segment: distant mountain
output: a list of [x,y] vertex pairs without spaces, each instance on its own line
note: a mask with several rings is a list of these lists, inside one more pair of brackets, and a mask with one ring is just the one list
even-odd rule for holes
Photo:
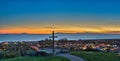
[[[79,33],[81,32],[73,33],[69,33],[59,32],[54,33],[57,34],[117,34],[115,33],[99,33],[91,32]],[[28,33],[8,33],[9,34],[30,34]],[[37,35],[36,33],[35,35]],[[40,35],[39,33],[38,35]],[[119,33],[118,32],[118,34],[119,34]],[[42,35],[42,34],[41,33],[41,35]],[[7,34],[7,33],[6,33],[6,34]]]
[[106,34],[104,33],[99,33],[91,32],[79,33],[80,32],[74,33],[66,33],[58,32],[54,34]]
[[23,34],[30,34],[28,33],[20,33]]

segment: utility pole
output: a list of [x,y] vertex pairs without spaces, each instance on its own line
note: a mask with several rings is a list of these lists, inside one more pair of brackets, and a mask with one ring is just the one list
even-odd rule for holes
[[52,31],[52,36],[49,36],[49,38],[52,38],[52,52],[54,56],[55,52],[55,46],[54,48],[55,42],[54,44],[55,38],[57,38],[57,36],[55,36],[54,31]]

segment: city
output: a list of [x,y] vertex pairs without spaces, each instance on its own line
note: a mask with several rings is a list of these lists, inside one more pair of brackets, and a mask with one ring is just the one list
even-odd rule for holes
[[[120,39],[100,39],[96,40],[98,39],[94,40],[67,40],[67,38],[62,38],[64,39],[56,40],[54,41],[54,45],[55,55],[58,55],[62,53],[63,54],[68,54],[73,51],[75,52],[75,51],[77,52],[82,51],[86,51],[90,52],[88,51],[95,52],[102,52],[106,54],[109,53],[114,53],[120,55]],[[13,42],[4,42],[0,43],[0,55],[1,59],[4,58],[12,58],[18,56],[49,56],[53,55],[52,48],[53,50],[53,40],[51,39],[44,39],[46,40],[36,41],[29,41]],[[6,55],[7,54],[9,55]]]

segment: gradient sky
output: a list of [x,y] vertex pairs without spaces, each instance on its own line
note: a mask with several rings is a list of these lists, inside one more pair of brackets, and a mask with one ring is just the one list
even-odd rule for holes
[[58,1],[52,0],[51,1],[49,0],[12,0],[13,1],[7,0],[0,0],[0,32],[1,34],[12,33],[24,33],[39,34],[49,33],[53,30],[55,30],[57,32],[74,33],[78,32],[83,33],[89,32],[98,33],[113,33],[120,34],[120,1],[114,0],[102,0],[98,1],[86,0],[82,1],[84,0],[56,0]]

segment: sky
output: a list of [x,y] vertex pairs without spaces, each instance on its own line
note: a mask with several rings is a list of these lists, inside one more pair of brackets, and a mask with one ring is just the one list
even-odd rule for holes
[[98,1],[90,0],[52,0],[14,0],[0,0],[0,34],[18,33],[22,33],[39,34],[47,34],[54,30],[55,32],[66,33],[109,33],[120,34],[120,7],[120,1],[116,0],[96,0]]

